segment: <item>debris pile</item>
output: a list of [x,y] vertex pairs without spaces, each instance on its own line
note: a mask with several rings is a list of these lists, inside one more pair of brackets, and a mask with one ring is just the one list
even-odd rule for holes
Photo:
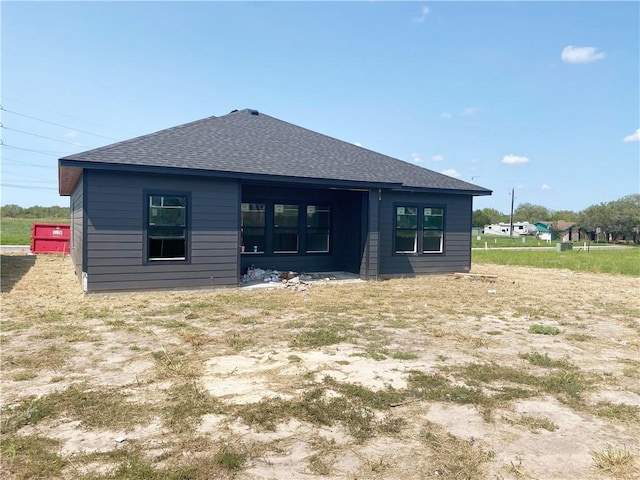
[[242,277],[241,282],[242,286],[254,285],[262,283],[269,284],[280,284],[287,288],[303,291],[307,289],[307,283],[314,280],[333,280],[337,279],[333,275],[313,274],[299,273],[291,271],[280,271],[276,269],[267,270],[253,266],[250,266]]

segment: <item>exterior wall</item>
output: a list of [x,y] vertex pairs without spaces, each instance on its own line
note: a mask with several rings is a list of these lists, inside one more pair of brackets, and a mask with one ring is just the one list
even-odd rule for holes
[[71,225],[70,253],[76,273],[80,279],[82,278],[83,266],[83,256],[84,252],[83,243],[84,221],[84,186],[83,177],[81,177],[70,198]]
[[[253,203],[266,203],[268,207],[274,203],[319,204],[331,206],[330,251],[327,253],[309,253],[303,252],[274,254],[262,253],[256,254],[249,252],[241,254],[241,273],[245,272],[250,265],[265,269],[275,269],[283,271],[312,272],[345,271],[358,272],[361,249],[360,240],[361,226],[362,192],[306,188],[293,188],[278,186],[242,185],[242,202]],[[299,229],[305,228],[305,214],[301,211]],[[267,232],[271,228],[267,214]]]
[[[383,191],[379,215],[380,247],[380,275],[384,277],[452,272],[469,272],[471,265],[472,196],[467,195],[441,195],[406,192]],[[442,253],[417,254],[398,254],[394,253],[395,206],[410,206],[417,204],[444,208],[444,245]]]
[[[137,174],[122,174],[93,170],[84,173],[85,209],[85,271],[87,275],[87,291],[92,292],[102,291],[237,286],[239,282],[238,260],[239,250],[239,184],[234,181],[223,181],[191,177]],[[162,193],[183,192],[190,195],[188,210],[188,261],[145,261],[145,213],[146,193]]]
[[367,204],[363,210],[364,226],[364,243],[359,272],[362,279],[377,279],[379,275],[379,264],[380,252],[379,245],[380,239],[379,208],[381,192],[378,190],[369,190],[367,197]]

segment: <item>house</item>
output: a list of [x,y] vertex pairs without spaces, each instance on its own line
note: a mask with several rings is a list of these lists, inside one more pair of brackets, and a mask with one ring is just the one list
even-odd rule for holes
[[540,221],[533,223],[538,232],[538,239],[549,242],[554,239],[554,235],[552,230],[553,228],[553,222]]
[[71,255],[85,292],[172,288],[207,288],[239,285],[240,276],[252,265],[301,272],[347,271],[366,279],[470,270],[470,234],[473,196],[490,195],[492,191],[271,117],[255,110],[246,109],[218,117],[211,117],[59,159],[59,194],[71,197]]
[[575,223],[562,220],[560,220],[553,223],[553,228],[557,234],[553,237],[561,242],[571,242],[578,241],[585,238],[585,234],[580,232],[579,227]]
[[585,240],[591,240],[591,235],[585,230],[578,227],[575,223],[561,220],[555,222],[543,221],[535,222],[535,225],[538,230],[540,239],[548,241],[556,240],[562,242],[571,242]]
[[513,222],[513,232],[511,235],[511,223],[501,222],[497,224],[486,225],[482,231],[486,234],[501,235],[506,236],[535,235],[537,231],[534,225],[527,222]]

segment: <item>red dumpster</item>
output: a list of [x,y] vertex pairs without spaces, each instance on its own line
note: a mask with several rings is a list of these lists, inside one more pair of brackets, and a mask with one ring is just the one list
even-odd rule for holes
[[35,254],[50,253],[56,253],[69,254],[70,244],[70,225],[66,224],[32,223],[31,252]]

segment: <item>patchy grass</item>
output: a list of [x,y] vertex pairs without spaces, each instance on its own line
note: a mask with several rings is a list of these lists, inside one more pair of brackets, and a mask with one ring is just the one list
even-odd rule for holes
[[545,335],[557,335],[561,333],[560,329],[556,327],[548,326],[537,324],[532,324],[529,329],[529,333]]
[[530,353],[522,354],[518,355],[533,365],[539,366],[547,368],[557,368],[567,370],[574,370],[578,368],[570,362],[565,358],[557,360],[552,359],[545,353],[544,355],[537,352],[532,352]]
[[[496,276],[490,280],[437,276],[346,285],[311,285],[304,293],[287,290],[238,290],[82,296],[69,259],[36,257],[28,270],[4,255],[2,276],[13,280],[2,292],[3,314],[0,323],[3,406],[0,434],[2,468],[9,478],[76,478],[80,480],[168,479],[295,478],[303,473],[327,477],[414,479],[417,473],[440,478],[545,478],[552,476],[593,475],[588,452],[602,449],[597,439],[603,437],[634,450],[640,430],[634,395],[638,395],[637,337],[640,302],[628,293],[640,287],[637,278],[488,265],[478,272]],[[78,439],[96,440],[126,432],[124,443],[104,445],[92,454],[78,450]],[[577,450],[569,462],[553,462],[547,444]],[[526,334],[532,323],[540,326],[559,325],[563,334],[547,337]],[[601,391],[620,391],[621,401],[589,403]],[[633,462],[609,476],[632,478]],[[576,422],[552,422],[568,415]],[[592,434],[585,438],[584,421]],[[549,435],[555,441],[541,443]]]
[[633,478],[631,476],[638,471],[634,468],[635,458],[626,448],[618,448],[611,445],[607,444],[605,448],[599,451],[592,451],[591,454],[594,466],[599,471],[611,474],[618,478]]
[[420,439],[430,448],[429,460],[430,472],[435,477],[450,480],[465,478],[487,478],[486,464],[491,461],[495,454],[492,450],[486,450],[478,446],[473,446],[468,442],[448,433],[438,426],[430,423],[420,432]]
[[535,433],[542,429],[552,432],[558,429],[558,425],[548,419],[544,417],[533,416],[527,415],[521,415],[518,419],[509,421],[509,423],[516,425],[521,425],[527,428],[531,431]]
[[92,389],[86,385],[74,385],[65,390],[53,392],[38,398],[27,398],[18,405],[10,409],[4,409],[2,417],[2,433],[13,433],[26,425],[35,425],[44,419],[64,416],[81,421],[82,426],[89,428],[128,428],[134,425],[148,422],[150,418],[150,411],[144,404],[128,401],[128,397],[117,389]]
[[59,441],[36,435],[10,435],[3,436],[0,448],[1,470],[18,480],[46,479],[60,478],[63,469],[69,464],[69,460],[62,457],[56,453],[59,447]]

